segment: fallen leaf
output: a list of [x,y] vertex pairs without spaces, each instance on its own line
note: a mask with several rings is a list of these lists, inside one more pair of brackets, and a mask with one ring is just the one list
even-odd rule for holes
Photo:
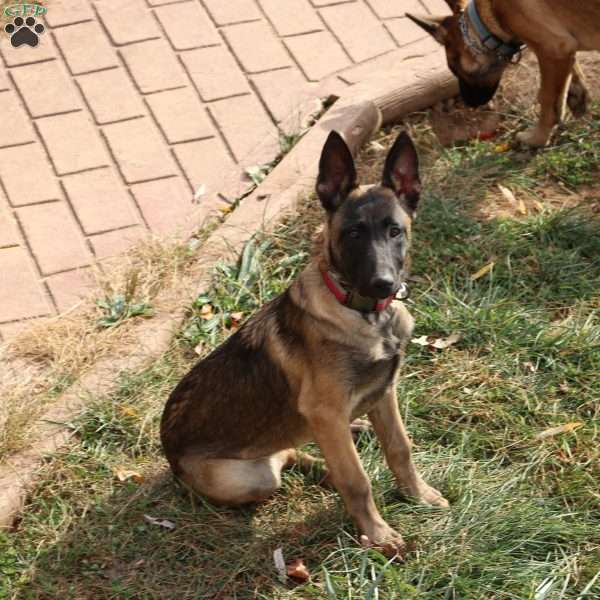
[[528,213],[527,209],[522,199],[519,199],[517,207],[517,210],[520,214],[525,215]]
[[144,515],[144,519],[150,524],[159,526],[167,529],[172,530],[176,528],[176,524],[168,519],[158,519],[148,515]]
[[271,164],[263,164],[261,165],[257,165],[251,166],[245,169],[245,172],[255,185],[259,185],[265,178],[269,172],[271,168]]
[[445,338],[436,339],[431,345],[433,347],[439,349],[445,349],[454,344],[458,342],[461,338],[461,334],[456,332]]
[[494,260],[483,267],[473,274],[471,276],[471,281],[475,281],[479,279],[491,271],[495,265],[495,264]]
[[535,440],[541,440],[556,436],[560,434],[569,432],[574,430],[582,426],[584,424],[581,422],[571,422],[562,425],[547,429],[536,435],[534,437]]
[[543,212],[545,209],[544,205],[540,202],[539,201],[534,199],[533,202],[533,203],[535,207],[538,212]]
[[205,184],[201,184],[197,189],[195,193],[193,198],[196,203],[206,192],[206,188]]
[[430,345],[429,337],[424,335],[418,338],[415,338],[411,339],[411,342],[418,345],[425,347]]
[[130,479],[134,480],[135,482],[140,483],[143,481],[143,476],[138,472],[134,470],[129,470],[121,466],[113,468],[113,473],[119,481],[124,482]]
[[508,152],[506,151],[510,150],[510,145],[507,143],[499,143],[501,144],[497,144],[494,148],[494,152],[499,153]]
[[310,573],[304,563],[303,559],[296,559],[287,565],[287,575],[292,578],[303,582],[308,581],[310,577]]
[[537,371],[537,367],[530,361],[528,361],[524,363],[524,367],[532,373],[534,373]]
[[287,571],[283,554],[282,548],[280,547],[273,552],[273,560],[281,582],[285,584],[287,577]]
[[376,151],[381,151],[385,150],[385,147],[383,145],[376,141],[373,141],[369,143],[370,148],[371,148]]
[[498,188],[506,200],[510,203],[512,207],[516,207],[517,203],[516,199],[513,193],[510,189],[505,187],[501,185],[498,185]]
[[200,356],[203,354],[204,350],[204,342],[200,342],[194,347],[194,351],[196,355]]
[[435,338],[432,336],[423,336],[416,338],[411,339],[412,343],[425,347],[429,347],[434,348],[441,350],[445,349],[454,344],[458,342],[461,338],[461,333],[452,333],[451,335],[445,338]]
[[242,312],[234,312],[236,313],[231,313],[231,316],[233,320],[239,321],[243,319],[244,315],[244,313]]
[[205,320],[210,320],[213,316],[213,308],[211,304],[204,304],[201,309],[200,312],[200,317]]
[[139,413],[138,412],[135,408],[128,406],[119,406],[118,409],[121,414],[126,416],[133,417],[137,417]]

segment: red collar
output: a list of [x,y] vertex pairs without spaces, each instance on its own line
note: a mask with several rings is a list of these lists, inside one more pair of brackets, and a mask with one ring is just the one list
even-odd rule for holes
[[[347,291],[336,279],[329,271],[321,271],[322,276],[325,283],[328,288],[340,303],[350,308],[363,312],[382,312],[389,306],[392,301],[398,297],[398,292],[384,299],[379,299],[360,295],[355,291]],[[408,288],[403,284],[402,289],[407,292]],[[402,298],[406,298],[408,294],[406,293]]]

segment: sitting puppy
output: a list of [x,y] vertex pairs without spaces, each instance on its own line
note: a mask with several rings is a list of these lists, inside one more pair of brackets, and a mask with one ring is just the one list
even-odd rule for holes
[[583,116],[587,108],[588,96],[581,70],[576,61],[576,51],[600,50],[600,0],[446,0],[453,12],[453,16],[433,17],[406,15],[445,46],[449,68],[459,80],[461,96],[468,106],[476,107],[487,103],[495,93],[504,70],[513,56],[525,45],[537,55],[541,73],[541,87],[539,93],[541,112],[538,123],[531,129],[517,134],[518,141],[531,146],[546,146],[553,129],[563,119],[565,99],[575,117]]
[[413,319],[403,304],[394,300],[403,283],[411,237],[411,222],[419,201],[420,185],[416,150],[407,134],[401,133],[387,155],[381,185],[359,189],[352,155],[340,135],[331,131],[321,154],[316,191],[325,212],[325,223],[312,260],[287,291],[263,307],[213,353],[199,362],[179,383],[168,400],[161,422],[161,441],[174,474],[195,491],[217,503],[235,505],[264,500],[280,488],[281,469],[296,463],[309,468],[316,460],[295,450],[310,441],[316,441],[328,466],[328,480],[337,488],[361,533],[363,543],[379,547],[388,555],[403,553],[403,538],[382,519],[374,503],[371,487],[353,443],[350,424],[355,417],[367,413],[402,492],[428,505],[447,506],[445,498],[421,479],[411,459],[411,446],[400,417],[396,397],[396,380],[404,349],[413,329]]

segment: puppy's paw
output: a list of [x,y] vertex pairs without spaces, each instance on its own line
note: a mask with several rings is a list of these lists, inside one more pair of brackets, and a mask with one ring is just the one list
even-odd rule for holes
[[589,94],[585,86],[581,83],[572,83],[569,89],[567,97],[567,104],[571,112],[575,118],[579,118],[585,115],[588,109],[589,99]]
[[443,508],[449,508],[449,501],[435,488],[426,483],[418,474],[415,479],[409,483],[401,486],[403,492],[421,504]]
[[519,143],[533,147],[543,147],[547,145],[549,141],[550,134],[537,128],[532,128],[516,134],[516,138]]
[[442,508],[448,508],[449,504],[448,500],[435,488],[423,482],[419,495],[416,499],[421,503]]
[[371,547],[377,549],[388,558],[395,558],[401,561],[404,561],[407,549],[406,544],[400,534],[386,524],[382,524],[371,528],[368,533],[363,534],[359,537],[362,547]]

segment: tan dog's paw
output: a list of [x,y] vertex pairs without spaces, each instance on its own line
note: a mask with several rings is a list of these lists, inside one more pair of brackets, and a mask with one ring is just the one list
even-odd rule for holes
[[426,483],[419,475],[417,479],[408,485],[403,486],[404,493],[414,499],[419,503],[442,508],[449,508],[449,501],[435,488]]
[[427,505],[440,507],[443,508],[448,508],[449,504],[448,500],[435,488],[429,485],[424,482],[422,484],[420,492],[416,499],[422,503]]
[[527,145],[533,147],[543,147],[547,145],[550,137],[549,133],[541,131],[537,128],[532,128],[516,134],[516,140],[522,144]]
[[406,544],[400,534],[386,524],[372,528],[368,535],[364,534],[360,536],[360,542],[363,547],[371,547],[376,549],[383,553],[386,557],[391,558],[396,557],[403,562],[407,549]]

